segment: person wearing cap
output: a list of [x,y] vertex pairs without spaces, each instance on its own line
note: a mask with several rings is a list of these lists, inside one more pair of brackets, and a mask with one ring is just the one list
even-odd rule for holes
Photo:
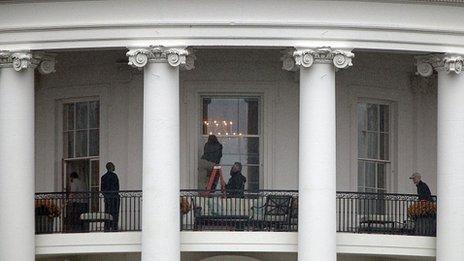
[[416,185],[417,189],[417,193],[420,201],[432,201],[431,191],[430,190],[426,183],[421,180],[421,176],[420,173],[416,172],[409,177],[409,179],[412,179],[413,183]]

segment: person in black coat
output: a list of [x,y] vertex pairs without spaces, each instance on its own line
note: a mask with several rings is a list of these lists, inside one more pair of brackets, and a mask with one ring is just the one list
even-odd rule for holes
[[109,222],[105,222],[105,231],[112,231],[110,230],[116,231],[118,230],[119,210],[120,203],[119,188],[119,182],[118,177],[116,173],[114,173],[115,167],[112,162],[108,162],[106,165],[107,172],[101,178],[101,190],[104,197],[105,207],[105,212],[110,214],[112,216],[113,220]]
[[420,201],[433,201],[430,189],[429,188],[426,183],[421,180],[421,176],[420,173],[416,172],[412,174],[412,175],[410,178],[416,186],[417,187],[417,191],[418,197]]
[[226,184],[227,194],[230,196],[242,197],[244,194],[245,185],[246,181],[246,177],[242,175],[241,171],[242,169],[242,164],[239,162],[235,162],[231,169],[230,173],[230,177],[228,183]]
[[215,135],[209,135],[207,141],[204,146],[204,152],[199,161],[198,166],[198,170],[199,170],[198,174],[199,180],[198,184],[200,189],[205,188],[209,180],[213,167],[219,164],[223,155],[222,156],[223,145],[220,143]]

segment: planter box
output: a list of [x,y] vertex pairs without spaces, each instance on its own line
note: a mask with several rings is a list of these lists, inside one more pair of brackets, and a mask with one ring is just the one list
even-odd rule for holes
[[428,236],[436,236],[436,217],[419,217],[415,219],[415,235]]

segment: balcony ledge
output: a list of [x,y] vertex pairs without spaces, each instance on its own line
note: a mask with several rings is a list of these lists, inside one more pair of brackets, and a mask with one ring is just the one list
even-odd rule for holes
[[[297,232],[181,232],[181,252],[215,252],[219,251],[224,252],[297,252]],[[36,235],[36,255],[43,256],[47,255],[70,254],[115,253],[141,252],[141,232],[118,232],[116,233],[100,233],[58,234]],[[337,253],[342,254],[360,254],[384,256],[401,256],[432,257],[436,256],[435,238],[429,237],[388,235],[337,233]]]

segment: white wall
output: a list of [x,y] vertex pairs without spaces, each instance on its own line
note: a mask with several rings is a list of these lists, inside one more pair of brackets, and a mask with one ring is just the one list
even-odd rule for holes
[[[95,95],[102,96],[101,170],[107,160],[111,160],[116,164],[122,189],[141,189],[142,99],[142,78],[140,73],[119,62],[125,59],[123,50],[110,51],[64,52],[58,55],[57,73],[39,77],[36,98],[36,135],[37,139],[36,152],[36,191],[60,190],[61,158],[55,154],[57,147],[56,99]],[[181,188],[194,187],[198,146],[197,142],[198,94],[204,91],[211,91],[227,93],[242,92],[256,92],[264,95],[264,120],[263,153],[264,167],[263,187],[278,189],[297,189],[298,170],[298,81],[295,73],[281,70],[280,53],[278,49],[259,50],[241,49],[199,49],[196,53],[197,59],[194,71],[181,71]],[[426,181],[435,193],[436,153],[435,135],[436,131],[436,95],[433,91],[425,93],[411,90],[411,79],[414,71],[412,54],[369,53],[357,52],[353,68],[337,73],[337,190],[356,190],[356,140],[354,111],[357,98],[362,97],[394,101],[397,113],[396,132],[396,171],[390,182],[390,192],[415,192],[415,188],[406,177],[414,170],[422,171]]]

